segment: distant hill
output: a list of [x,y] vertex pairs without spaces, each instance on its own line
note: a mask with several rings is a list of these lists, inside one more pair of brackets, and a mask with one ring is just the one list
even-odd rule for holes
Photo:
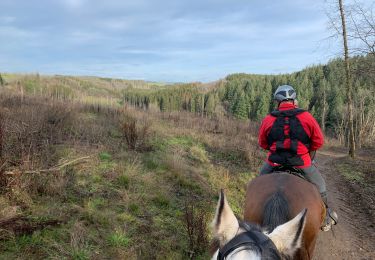
[[[186,111],[209,117],[226,115],[241,119],[259,120],[273,109],[272,93],[279,85],[290,84],[297,90],[300,107],[307,109],[314,115],[322,126],[323,130],[331,133],[338,137],[345,139],[346,127],[346,94],[344,88],[344,74],[343,63],[341,59],[335,59],[324,65],[315,65],[294,73],[274,75],[261,75],[240,73],[229,75],[224,79],[209,83],[175,83],[171,84],[138,80],[113,79],[109,78],[68,76],[42,76],[38,74],[23,75],[19,74],[2,74],[3,82],[3,89],[10,91],[23,91],[28,94],[43,95],[59,99],[84,100],[90,102],[103,102],[103,98],[112,104],[116,103],[121,104],[125,103],[144,109],[155,108],[161,111]],[[375,65],[374,57],[370,56],[365,57],[359,56],[351,59],[354,89],[354,99],[357,103],[355,114],[358,136],[371,130],[372,125],[365,122],[375,121],[374,109],[375,105],[374,91],[375,79],[374,69]],[[370,136],[371,140],[375,139],[375,133],[371,132]]]

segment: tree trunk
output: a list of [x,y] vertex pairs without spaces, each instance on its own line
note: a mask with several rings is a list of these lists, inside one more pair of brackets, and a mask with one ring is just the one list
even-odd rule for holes
[[323,133],[325,133],[326,116],[327,112],[326,109],[327,111],[326,94],[326,84],[327,83],[323,82],[323,94],[322,107],[321,124]]
[[354,137],[353,110],[353,100],[351,79],[348,48],[347,38],[346,25],[345,20],[345,16],[343,4],[343,0],[339,0],[339,5],[342,27],[342,34],[344,46],[344,51],[345,69],[346,79],[347,99],[348,105],[347,103],[348,109],[348,117],[349,139],[349,154],[353,159],[355,156],[355,141]]

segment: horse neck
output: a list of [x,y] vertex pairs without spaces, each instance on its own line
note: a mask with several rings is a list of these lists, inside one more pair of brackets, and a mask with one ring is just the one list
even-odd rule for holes
[[268,199],[264,207],[263,216],[262,227],[264,227],[270,232],[276,228],[278,226],[285,223],[291,219],[289,207],[288,202],[283,193],[279,191],[277,191]]

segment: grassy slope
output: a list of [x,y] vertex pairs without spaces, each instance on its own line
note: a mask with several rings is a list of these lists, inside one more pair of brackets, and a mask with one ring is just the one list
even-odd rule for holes
[[[60,143],[53,145],[53,165],[85,156],[91,156],[87,161],[53,172],[24,174],[20,169],[36,170],[22,161],[17,167],[8,167],[7,172],[19,172],[18,185],[7,183],[12,189],[3,189],[0,194],[0,220],[20,213],[24,218],[1,230],[0,259],[115,259],[184,259],[190,256],[207,258],[206,245],[201,248],[194,243],[189,243],[189,237],[186,231],[186,214],[191,209],[196,220],[208,225],[212,217],[219,188],[227,188],[229,199],[236,213],[242,216],[242,201],[247,181],[253,177],[261,156],[254,143],[254,136],[248,133],[248,127],[245,123],[223,119],[219,121],[205,119],[186,114],[152,114],[134,110],[116,111],[116,119],[111,119],[112,110],[90,110],[82,106],[73,106],[69,112],[72,122]],[[151,126],[147,140],[150,149],[135,151],[129,150],[122,136],[121,123],[131,117],[137,119],[140,126],[147,121]],[[105,93],[117,97],[105,87],[90,83],[76,84],[86,90],[78,89],[80,93]],[[2,107],[9,123],[15,121],[22,113],[4,101]],[[207,235],[207,230],[194,230],[195,238]],[[54,82],[56,78],[39,80],[39,86],[45,87],[45,82]],[[35,103],[26,100],[22,106],[29,106],[26,111],[32,110]],[[222,134],[213,134],[214,124],[218,124]],[[59,220],[58,224],[42,225],[51,220]],[[63,84],[69,85],[78,79],[70,79]],[[19,231],[18,227],[38,227]],[[30,120],[31,125],[38,122]]]

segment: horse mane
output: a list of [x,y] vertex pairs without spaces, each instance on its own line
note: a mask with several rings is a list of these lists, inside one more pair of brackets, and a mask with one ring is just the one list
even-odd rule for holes
[[290,220],[290,215],[288,203],[284,195],[281,191],[278,191],[272,195],[267,201],[264,207],[262,227],[266,228],[269,232],[271,232],[278,226],[285,223]]

